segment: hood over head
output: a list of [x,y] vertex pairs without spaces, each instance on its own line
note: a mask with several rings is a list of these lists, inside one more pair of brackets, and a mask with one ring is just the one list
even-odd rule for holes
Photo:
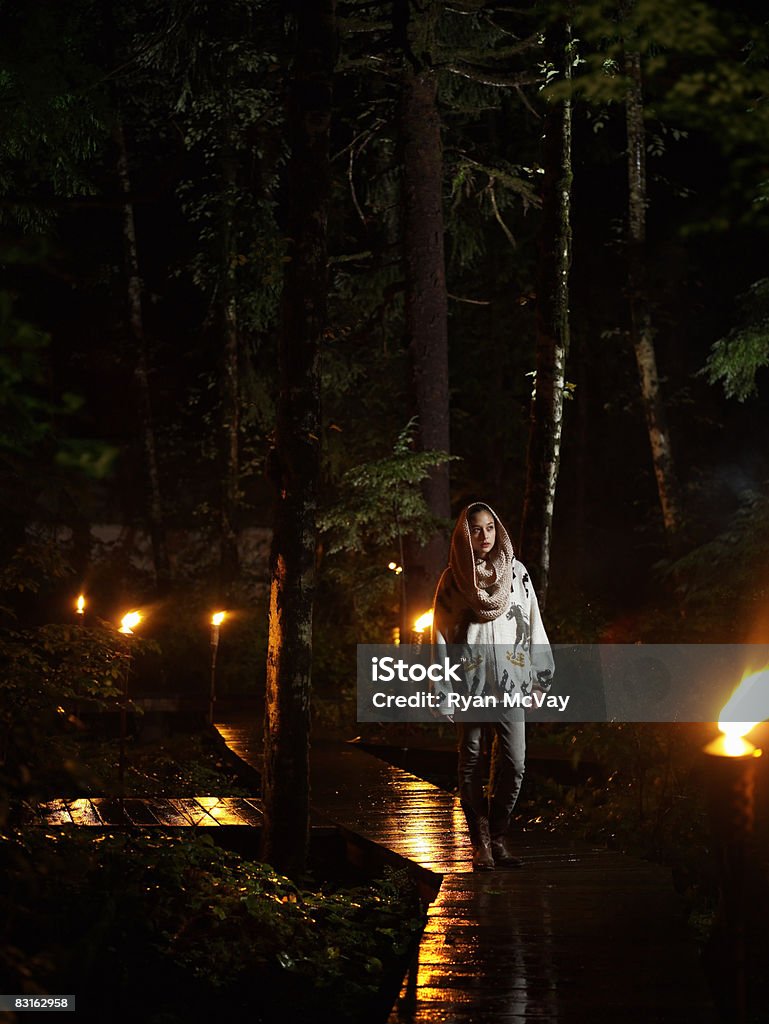
[[[458,518],[451,538],[449,566],[441,578],[436,595],[435,610],[438,615],[442,605],[452,606],[456,603],[451,598],[448,591],[458,591],[465,609],[474,621],[490,621],[506,611],[513,580],[514,549],[506,529],[493,509],[484,502],[473,502],[463,509]],[[494,519],[496,535],[495,544],[487,558],[477,555],[472,546],[469,521],[469,515],[482,509],[488,511]],[[457,609],[452,609],[451,618]]]

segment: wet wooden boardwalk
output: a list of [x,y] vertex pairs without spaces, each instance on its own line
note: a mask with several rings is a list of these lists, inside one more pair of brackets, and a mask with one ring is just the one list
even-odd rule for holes
[[[410,869],[431,901],[426,928],[417,955],[388,1021],[395,1024],[595,1024],[714,1024],[715,1014],[668,870],[639,860],[540,831],[523,832],[517,848],[525,863],[523,869],[473,874],[461,810],[454,796],[349,744],[317,745],[312,748],[313,822],[332,822],[351,838],[348,848],[352,856],[364,856],[368,846]],[[39,806],[37,820],[48,825],[175,827],[260,826],[262,818],[257,798],[203,796],[180,798],[86,798],[50,801]],[[231,719],[216,726],[232,752],[256,770],[262,768],[258,731],[248,720]]]
[[142,827],[176,827],[261,826],[263,818],[259,801],[255,798],[200,796],[172,798],[151,797],[143,798],[125,798],[122,802],[119,798],[97,797],[70,799],[57,799],[36,805],[34,821],[49,825],[70,825],[104,827],[127,825]]
[[[429,907],[427,925],[417,956],[390,1016],[389,1024],[596,1024],[713,1024],[715,1016],[693,941],[685,928],[682,906],[672,888],[669,871],[643,861],[539,831],[522,833],[518,846],[525,863],[523,869],[474,874],[458,801],[450,794],[353,746],[315,746],[312,753],[312,803],[315,811],[350,832],[416,864],[436,881],[437,895]],[[233,719],[216,726],[233,752],[258,769],[261,763],[258,735],[248,723]]]

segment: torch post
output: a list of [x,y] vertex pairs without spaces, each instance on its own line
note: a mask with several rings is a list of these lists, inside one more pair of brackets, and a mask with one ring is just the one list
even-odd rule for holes
[[[123,686],[120,705],[120,738],[118,772],[118,792],[121,823],[125,824],[125,776],[126,754],[127,710],[132,653],[129,639],[127,652],[125,656],[125,671],[123,677]],[[119,632],[129,638],[133,635],[134,629],[142,620],[142,615],[138,612],[129,612],[122,619]]]
[[220,627],[226,616],[226,612],[217,612],[212,615],[211,622],[211,637],[210,641],[211,653],[210,688],[209,697],[208,724],[213,727],[215,715],[216,691],[216,668],[220,631]]
[[738,747],[726,737],[720,737],[705,747],[707,803],[717,862],[719,899],[714,927],[705,952],[717,1002],[723,1019],[731,1024],[745,1024],[748,1019],[748,945],[746,939],[747,898],[749,890],[748,875],[753,864],[752,849],[755,821],[755,787],[757,760],[762,752],[746,740],[740,738]]
[[123,676],[123,683],[120,707],[120,737],[118,771],[118,792],[121,820],[124,820],[125,778],[126,744],[127,722],[127,707],[129,687],[129,679],[131,664],[131,655],[129,650],[125,657],[125,670]]
[[[82,639],[82,632],[84,625],[85,617],[86,599],[84,593],[81,592],[78,597],[75,603],[75,609],[76,619],[80,633]],[[80,707],[78,698],[76,695],[73,704],[73,714],[75,718],[79,723],[80,715]]]

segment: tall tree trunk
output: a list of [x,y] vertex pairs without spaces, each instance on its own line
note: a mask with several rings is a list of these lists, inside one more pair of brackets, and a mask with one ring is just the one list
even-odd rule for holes
[[571,578],[573,583],[578,581],[583,586],[585,572],[588,568],[591,545],[588,522],[588,498],[587,483],[591,461],[590,430],[590,420],[589,409],[591,398],[590,382],[591,378],[584,337],[579,339],[579,349],[573,362],[576,371],[575,405],[576,421],[575,456],[574,460],[575,476],[573,506],[574,515],[573,534],[575,541],[575,555],[571,568]]
[[637,363],[642,398],[664,526],[670,542],[675,545],[681,522],[680,492],[674,464],[666,414],[658,378],[653,328],[646,271],[645,244],[646,210],[647,206],[641,63],[640,53],[627,51],[624,58],[624,68],[627,80],[626,107],[628,187],[629,191],[628,270],[630,329]]
[[[170,566],[164,521],[163,506],[157,457],[157,445],[152,410],[148,349],[144,328],[136,233],[133,205],[127,197],[122,207],[124,256],[126,265],[130,331],[134,343],[135,359],[134,375],[137,391],[140,435],[148,487],[147,515],[151,541],[156,588],[162,592],[170,581]],[[117,122],[113,134],[117,149],[117,177],[124,196],[130,196],[131,186],[125,137],[122,123]]]
[[279,359],[280,379],[273,475],[278,488],[272,549],[272,573],[269,616],[263,782],[264,811],[263,856],[280,871],[301,871],[306,859],[309,830],[309,748],[312,615],[315,577],[317,484],[319,472],[320,405],[319,349],[326,322],[327,288],[327,214],[330,189],[329,143],[332,75],[336,54],[335,0],[296,0],[288,6],[295,22],[295,50],[287,101],[287,127],[291,151],[288,170],[288,219],[289,257],[285,272]]
[[222,420],[223,470],[220,515],[220,577],[223,594],[227,593],[239,573],[237,514],[239,490],[240,456],[239,443],[240,408],[239,381],[239,334],[235,294],[227,294],[224,307],[224,341],[221,384],[222,398]]
[[[240,356],[239,330],[233,261],[234,205],[230,194],[224,205],[222,240],[222,283],[221,322],[223,335],[220,386],[221,410],[221,462],[222,470],[220,506],[220,588],[223,601],[239,573],[237,513],[239,500],[240,474]],[[228,190],[234,189],[236,178],[235,159],[227,157],[224,164],[224,180]]]
[[[520,542],[522,556],[535,580],[540,603],[544,607],[548,588],[554,503],[560,462],[566,363],[570,338],[569,301],[569,275],[571,260],[571,219],[570,215],[572,176],[571,155],[572,113],[570,96],[550,105],[544,125],[542,216],[537,290],[536,329],[537,340],[535,393],[532,401],[526,482]],[[568,24],[561,20],[548,28],[545,41],[545,60],[556,68],[568,82],[571,78],[571,36]]]
[[[405,325],[411,360],[414,410],[418,418],[418,445],[421,450],[450,451],[447,303],[444,257],[444,231],[442,201],[443,161],[437,98],[437,72],[419,63],[413,53],[429,54],[438,6],[431,2],[419,16],[416,29],[420,39],[410,44],[403,24],[400,28],[409,65],[403,75],[399,123],[403,166],[403,248],[405,279]],[[430,607],[438,576],[445,566],[448,548],[447,538],[439,535],[423,547],[409,538],[407,545],[407,603],[405,627],[409,629],[414,617]],[[451,512],[448,463],[433,469],[422,487],[427,504],[433,515],[449,518]]]

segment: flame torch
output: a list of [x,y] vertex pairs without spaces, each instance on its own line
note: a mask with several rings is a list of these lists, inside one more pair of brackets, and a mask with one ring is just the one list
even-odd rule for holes
[[214,722],[214,710],[216,699],[216,666],[219,638],[220,627],[226,617],[226,612],[220,611],[213,614],[211,618],[211,665],[210,686],[209,709],[208,719],[209,725],[213,726]]
[[431,609],[417,618],[414,623],[412,631],[412,643],[420,646],[423,642],[425,632],[430,630],[433,620],[433,614]]
[[[125,764],[126,758],[125,754],[128,694],[129,690],[129,679],[132,657],[130,646],[126,655],[123,683],[123,690],[120,708],[120,741],[118,783],[121,817],[125,821],[124,810],[125,782]],[[131,611],[124,615],[118,632],[126,636],[132,636],[136,627],[141,623],[143,616],[137,611]]]
[[735,1024],[744,1024],[748,1018],[747,981],[747,899],[753,860],[751,851],[755,824],[755,788],[757,760],[763,752],[744,737],[759,721],[734,721],[738,718],[756,717],[760,720],[769,714],[766,702],[769,691],[769,669],[749,676],[743,681],[722,710],[718,724],[721,734],[704,748],[707,762],[707,792],[710,820],[718,863],[719,901],[715,924],[705,954],[710,970],[716,997],[724,1014]]

